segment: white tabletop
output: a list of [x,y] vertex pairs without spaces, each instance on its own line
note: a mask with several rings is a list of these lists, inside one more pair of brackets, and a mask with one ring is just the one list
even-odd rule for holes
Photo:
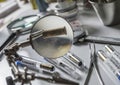
[[[80,22],[82,25],[83,29],[89,30],[88,31],[90,35],[97,35],[101,36],[110,37],[120,38],[119,33],[120,35],[120,25],[112,26],[111,27],[105,26],[100,22],[96,14],[93,9],[87,10],[80,10],[79,13],[79,18]],[[90,59],[90,54],[89,47],[87,43],[84,44],[74,45],[73,45],[71,49],[72,52],[78,56],[84,61],[87,66],[88,67],[89,67]],[[114,77],[114,76],[107,72],[105,68],[103,68],[103,66],[100,62],[99,64],[100,72],[103,79],[105,83],[105,85],[119,85],[120,83],[120,81],[115,78]],[[0,71],[0,84],[3,85],[7,85],[5,79],[6,77],[11,75],[12,76],[10,68],[6,60],[6,57],[3,57],[3,59],[0,63],[1,70]],[[30,45],[29,47],[23,48],[22,51],[26,55],[30,57],[32,57],[36,59],[41,61],[41,59],[44,59],[38,55],[31,47]],[[89,84],[90,85],[100,85],[100,84],[95,71],[93,71]],[[0,33],[1,37],[0,35],[0,44],[3,43],[4,39],[5,40],[4,36],[5,37],[7,38],[9,34],[8,33],[6,29],[7,28],[5,28],[1,30]],[[55,84],[47,83],[47,82],[39,80],[34,80],[36,81],[32,81],[33,85],[57,85]],[[84,82],[86,78],[86,74],[82,73],[81,74],[82,78],[83,79],[79,80],[80,85],[84,85]],[[20,38],[16,41],[19,42],[20,42],[28,38],[29,35],[24,35],[26,36],[18,37]],[[104,44],[96,44],[96,49],[99,50],[104,48]],[[119,46],[112,46],[115,47],[119,52],[120,48]],[[70,77],[65,75],[66,78],[70,78]],[[20,85],[18,84],[20,83],[16,84],[16,85]],[[25,13],[24,11],[25,14],[26,16],[27,14]],[[21,12],[22,14],[23,12],[23,11]],[[30,10],[29,12],[31,12]],[[58,85],[60,85],[59,83]],[[64,76],[64,73],[63,74]]]

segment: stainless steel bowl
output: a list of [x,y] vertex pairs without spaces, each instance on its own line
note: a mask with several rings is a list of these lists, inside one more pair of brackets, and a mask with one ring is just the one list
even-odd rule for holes
[[104,25],[115,25],[120,23],[120,0],[96,0],[98,1],[94,0],[89,0],[89,1],[92,5],[97,15]]

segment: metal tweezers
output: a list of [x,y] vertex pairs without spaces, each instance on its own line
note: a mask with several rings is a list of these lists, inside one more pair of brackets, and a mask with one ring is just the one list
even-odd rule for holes
[[95,44],[93,44],[93,46],[90,44],[89,43],[90,53],[90,59],[91,59],[90,63],[90,67],[89,68],[87,77],[85,81],[84,85],[88,85],[90,79],[92,74],[93,70],[94,69],[96,73],[99,80],[100,85],[105,85],[100,74],[99,69],[97,63],[97,58]]

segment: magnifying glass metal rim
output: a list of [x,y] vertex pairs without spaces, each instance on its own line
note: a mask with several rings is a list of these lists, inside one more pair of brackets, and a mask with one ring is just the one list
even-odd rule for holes
[[[61,18],[65,20],[69,25],[72,31],[73,32],[73,31],[71,24],[64,18],[58,15],[56,15],[51,14],[41,17],[37,22],[36,21],[32,28],[30,34],[32,34],[32,32],[36,24],[42,19],[49,16],[56,16]],[[29,40],[30,38],[30,43],[33,49],[40,55],[40,54],[35,48],[32,41],[32,37],[30,36]],[[72,43],[71,41],[70,47],[72,47],[73,42],[73,38],[72,39]],[[72,38],[73,37],[73,33],[72,34]],[[57,58],[62,57],[60,56],[58,57]],[[51,58],[51,59],[55,59],[55,58]],[[69,53],[70,48],[68,51]],[[47,56],[42,56],[45,57]],[[67,53],[66,52],[66,54],[67,54]],[[64,53],[64,55],[65,55],[65,54]]]
[[[11,30],[15,28],[21,28],[19,29],[18,29],[21,33],[22,34],[30,33],[30,29],[33,27],[29,27],[25,29],[21,29],[25,27],[20,26],[16,27],[11,27],[15,24],[18,23],[18,22],[31,17],[40,17],[36,15],[31,15],[27,16],[16,19],[7,25],[7,27],[10,33],[11,32],[15,32]],[[33,22],[36,22],[40,19],[37,20]]]

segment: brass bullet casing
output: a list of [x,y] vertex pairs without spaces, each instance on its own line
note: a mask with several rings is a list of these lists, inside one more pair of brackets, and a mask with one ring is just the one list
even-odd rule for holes
[[106,60],[106,55],[105,57],[104,51],[100,50],[97,52],[97,53],[101,60],[104,61]]
[[76,55],[73,55],[69,53],[68,52],[68,56],[71,61],[75,63],[79,66],[83,65],[83,63],[74,56]]
[[47,70],[54,71],[54,66],[49,64],[40,64],[40,68],[42,68]]

